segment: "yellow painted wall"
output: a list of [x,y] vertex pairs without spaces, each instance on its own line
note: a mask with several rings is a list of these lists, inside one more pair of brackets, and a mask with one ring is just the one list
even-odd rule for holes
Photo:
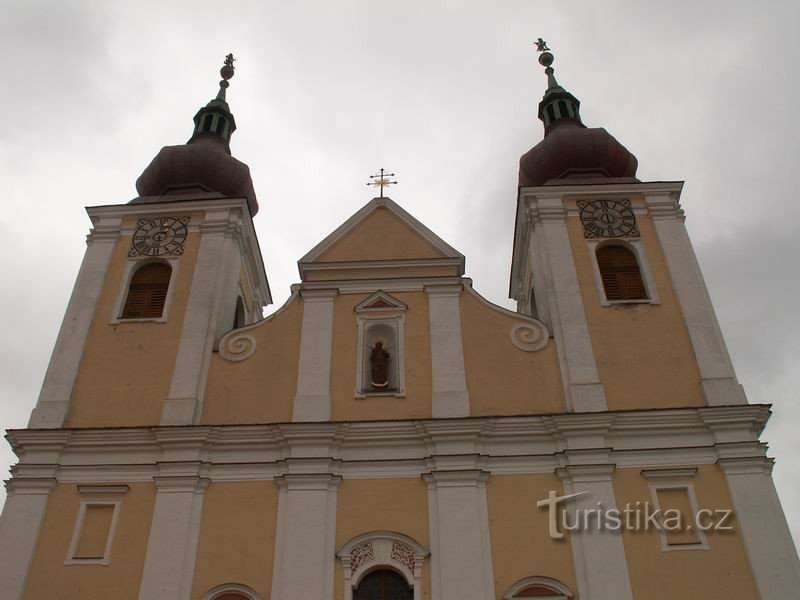
[[[673,600],[677,598],[689,600],[707,600],[711,598],[723,598],[727,600],[753,600],[759,597],[750,570],[744,547],[738,532],[738,524],[733,520],[734,532],[707,532],[710,550],[683,550],[662,552],[658,531],[626,532],[623,538],[634,597],[650,600]],[[723,472],[715,465],[699,466],[697,474],[691,481],[695,486],[699,507],[709,509],[731,509],[732,505]],[[638,501],[652,502],[648,482],[641,474],[641,469],[620,469],[614,473],[614,488],[618,507],[622,508],[628,503],[634,504]]]
[[487,482],[487,498],[496,596],[501,599],[514,583],[528,576],[543,576],[561,581],[575,593],[577,589],[569,537],[565,536],[562,540],[552,540],[549,536],[548,514],[546,510],[537,508],[536,504],[539,500],[546,499],[550,490],[563,494],[561,480],[554,474],[526,475],[491,475]]
[[696,359],[652,220],[646,215],[637,215],[637,222],[661,303],[656,305],[644,304],[601,306],[586,240],[578,217],[568,217],[567,223],[589,329],[600,378],[604,388],[609,410],[633,410],[637,409],[700,406],[704,405]]
[[381,260],[416,258],[436,258],[445,255],[416,232],[393,212],[385,207],[378,207],[317,258],[317,262]]
[[249,330],[248,334],[256,338],[256,351],[249,359],[239,362],[231,362],[214,353],[211,360],[202,417],[202,424],[260,423],[267,422],[287,422],[291,420],[292,406],[296,390],[303,306],[300,299],[296,298],[269,320]]
[[[374,479],[370,480],[346,479],[341,482],[338,492],[336,530],[336,547],[337,551],[346,543],[356,536],[373,531],[391,531],[406,535],[430,551],[428,532],[428,505],[427,484],[420,478],[399,478],[397,479]],[[334,573],[334,600],[342,600],[344,575],[341,563],[337,558]],[[430,557],[427,557],[422,571],[422,599],[427,600],[431,598],[430,575]]]
[[470,401],[471,414],[475,416],[565,412],[565,407],[562,384],[555,344],[551,339],[545,348],[536,352],[525,352],[518,349],[511,342],[510,331],[513,326],[524,321],[493,309],[465,290],[460,296],[464,357]]
[[150,526],[155,499],[155,486],[151,483],[133,483],[123,497],[111,550],[111,561],[109,565],[64,565],[78,514],[80,499],[77,486],[65,484],[57,486],[50,494],[43,523],[32,563],[24,600],[107,600],[111,598],[115,600],[138,599],[140,580],[142,575]]
[[455,277],[459,275],[457,266],[434,263],[430,265],[398,268],[372,268],[368,269],[340,268],[321,271],[310,271],[305,274],[303,281],[336,281],[358,279],[381,279],[427,277]]
[[199,234],[190,232],[185,243],[185,249],[171,283],[172,289],[167,323],[135,322],[111,324],[113,310],[121,289],[132,236],[122,236],[115,245],[92,323],[86,340],[84,352],[75,385],[66,427],[82,427],[156,425],[160,420],[163,402],[168,394],[199,245]]
[[192,594],[192,599],[201,600],[208,590],[226,583],[236,583],[249,586],[265,599],[270,597],[278,504],[278,487],[273,481],[211,483],[205,491]]
[[335,298],[334,313],[331,386],[332,404],[332,421],[428,418],[432,415],[431,398],[432,382],[429,328],[428,297],[424,292],[408,292],[404,293],[392,293],[393,297],[407,305],[404,328],[404,350],[406,397],[368,396],[364,398],[355,398],[357,361],[357,316],[353,308],[371,294],[341,294]]

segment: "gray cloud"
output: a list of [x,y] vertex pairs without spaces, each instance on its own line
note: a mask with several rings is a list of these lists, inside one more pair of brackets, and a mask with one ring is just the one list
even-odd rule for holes
[[[591,3],[477,2],[244,2],[225,5],[209,1],[157,3],[27,2],[5,1],[0,29],[6,91],[0,97],[0,179],[3,183],[0,267],[9,293],[0,295],[2,382],[1,422],[8,427],[24,426],[35,399],[80,260],[88,224],[82,206],[124,202],[134,196],[134,181],[161,146],[187,140],[194,111],[215,94],[219,62],[231,50],[241,59],[228,96],[239,126],[232,143],[234,154],[250,164],[263,210],[255,220],[277,306],[297,279],[295,261],[370,198],[365,177],[383,165],[398,173],[400,181],[391,196],[467,256],[468,271],[478,290],[506,307],[518,157],[542,138],[535,114],[545,83],[530,42],[541,34],[555,48],[557,78],[581,99],[584,118],[591,126],[604,126],[638,156],[643,180],[685,179],[684,205],[690,230],[738,371],[752,402],[773,402],[775,415],[765,434],[778,458],[775,477],[796,537],[800,537],[800,474],[790,460],[800,451],[794,432],[800,421],[795,392],[800,351],[792,300],[798,296],[795,181],[800,124],[795,106],[798,93],[797,4],[771,1],[769,8],[749,2]],[[10,464],[14,457],[3,447],[0,460]]]

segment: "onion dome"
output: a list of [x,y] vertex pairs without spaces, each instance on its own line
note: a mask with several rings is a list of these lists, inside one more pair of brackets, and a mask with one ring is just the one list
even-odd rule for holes
[[548,87],[539,106],[538,117],[544,124],[544,139],[520,158],[519,185],[524,187],[551,184],[576,183],[580,180],[608,179],[636,181],[635,177],[638,164],[637,158],[603,128],[587,128],[582,122],[579,111],[580,101],[557,83],[552,66],[555,57],[540,37],[536,46],[541,53],[539,61],[544,68],[548,79]]
[[226,91],[234,74],[233,55],[229,53],[220,72],[222,78],[217,96],[197,112],[194,118],[195,128],[187,144],[163,147],[137,180],[136,187],[140,197],[133,200],[134,203],[166,200],[163,196],[200,195],[206,198],[233,197],[246,198],[251,215],[255,215],[259,209],[248,165],[231,156],[229,141],[236,128],[235,120],[226,101]]

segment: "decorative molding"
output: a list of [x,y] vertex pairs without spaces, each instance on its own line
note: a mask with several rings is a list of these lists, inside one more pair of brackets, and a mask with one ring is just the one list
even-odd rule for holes
[[513,326],[510,331],[510,338],[513,345],[520,350],[527,352],[532,352],[540,350],[546,346],[549,339],[546,328],[540,324],[521,323]]
[[[180,257],[154,257],[141,256],[133,258],[129,257],[126,263],[121,285],[116,298],[109,323],[115,325],[126,323],[147,322],[164,323],[168,321],[169,312],[176,285],[180,263]],[[122,318],[122,313],[128,294],[132,278],[137,271],[144,266],[153,263],[169,264],[171,271],[164,306],[160,317],[146,318]]]
[[402,534],[385,531],[374,531],[357,536],[346,543],[336,554],[342,563],[344,574],[344,600],[352,600],[353,590],[357,588],[362,578],[370,572],[382,566],[388,567],[401,574],[413,589],[414,600],[422,600],[421,575],[425,557],[429,555],[428,551],[414,540]]
[[515,582],[509,589],[503,597],[503,600],[511,600],[520,592],[531,586],[540,586],[554,590],[558,594],[562,596],[544,600],[572,600],[574,595],[568,587],[559,581],[548,577],[540,576],[530,576]]
[[[678,483],[675,482],[671,483],[650,483],[649,488],[654,505],[659,514],[663,514],[658,495],[659,490],[685,490],[688,496],[690,507],[692,512],[692,516],[698,515],[700,510],[695,491],[694,484],[690,482]],[[698,541],[694,543],[670,544],[666,532],[663,528],[659,529],[659,535],[661,548],[662,552],[693,550],[710,550],[707,538],[704,531],[700,528],[690,524],[690,526],[697,536]],[[690,477],[695,475],[691,472]]]
[[[66,565],[93,564],[108,565],[111,561],[111,553],[115,532],[123,497],[130,490],[128,485],[79,485],[78,488],[81,498],[75,526],[64,564]],[[93,506],[113,506],[113,512],[106,538],[103,555],[99,557],[83,558],[75,556],[83,530],[87,511]]]
[[236,362],[245,360],[254,354],[256,347],[256,341],[255,336],[250,332],[262,326],[287,310],[290,305],[299,298],[300,294],[299,290],[295,289],[285,303],[277,310],[267,317],[249,325],[227,332],[221,339],[219,343],[219,351],[221,356],[226,360]]
[[202,600],[214,600],[226,593],[235,593],[242,594],[250,600],[261,600],[261,596],[254,590],[248,586],[232,583],[227,583],[213,588],[204,594]]
[[549,340],[550,334],[544,323],[537,318],[521,314],[504,308],[490,302],[473,289],[471,279],[464,278],[464,290],[470,294],[485,306],[497,312],[521,321],[510,329],[510,338],[513,345],[523,351],[529,352],[541,350],[546,346]]
[[428,295],[429,328],[430,336],[432,380],[432,413],[434,418],[463,417],[470,415],[469,393],[467,387],[463,349],[463,342],[461,326],[460,297],[464,286],[460,285],[449,285],[426,286],[425,291]]
[[460,266],[459,275],[463,275],[464,256],[443,240],[427,227],[389,198],[374,198],[355,213],[299,260],[298,265],[301,277],[304,277],[304,270],[310,268],[317,268],[321,263],[314,263],[326,250],[343,237],[370,214],[376,210],[383,207],[389,210],[403,221],[413,230],[441,252],[445,257],[458,259]]
[[357,304],[354,309],[356,313],[382,312],[391,311],[407,311],[407,305],[382,290],[378,290]]
[[[661,303],[654,277],[651,270],[643,244],[641,240],[612,238],[603,240],[599,239],[587,239],[586,242],[594,276],[595,285],[601,306],[609,306],[623,304],[650,304],[657,305]],[[647,298],[634,300],[608,300],[605,293],[605,289],[597,260],[597,249],[607,245],[616,245],[624,247],[632,251],[637,260],[642,278],[647,294]]]

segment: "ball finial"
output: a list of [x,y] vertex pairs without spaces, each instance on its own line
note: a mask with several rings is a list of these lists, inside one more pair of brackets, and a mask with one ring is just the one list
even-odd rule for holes
[[225,59],[224,65],[220,70],[220,74],[223,80],[228,81],[233,77],[235,72],[235,68],[233,64],[236,59],[234,58],[232,54],[228,54]]

